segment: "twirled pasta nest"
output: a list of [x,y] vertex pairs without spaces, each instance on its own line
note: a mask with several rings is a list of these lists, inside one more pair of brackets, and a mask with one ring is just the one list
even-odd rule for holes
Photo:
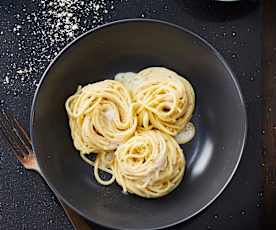
[[126,88],[119,82],[112,80],[107,80],[91,84],[90,84],[78,89],[76,93],[67,99],[66,104],[66,109],[68,114],[72,137],[76,148],[83,153],[101,153],[104,151],[110,151],[115,150],[121,144],[126,142],[135,133],[137,124],[137,119],[134,113],[132,100],[130,95]]
[[194,109],[195,97],[193,89],[191,85],[188,81],[169,69],[158,67],[153,67],[142,70],[136,75],[136,86],[133,90],[133,94],[136,100],[138,109],[137,111],[138,121],[138,126],[144,130],[149,130],[155,128],[160,130],[170,135],[174,136],[185,127],[191,118]]
[[184,173],[185,165],[185,159],[182,150],[174,139],[167,134],[154,130],[142,132],[128,140],[125,144],[119,146],[115,153],[115,158],[113,172],[117,181],[123,188],[124,192],[134,193],[140,196],[148,198],[155,198],[163,196],[167,194],[175,188],[181,181]]
[[[79,87],[76,93],[68,98],[65,104],[75,148],[79,150],[83,160],[94,167],[94,175],[98,183],[105,185],[110,185],[116,180],[122,187],[124,192],[134,193],[142,197],[153,198],[164,196],[176,188],[183,178],[185,167],[185,160],[183,152],[178,143],[185,143],[192,139],[195,133],[195,128],[189,121],[194,110],[195,98],[193,88],[189,82],[174,72],[165,68],[153,67],[142,70],[137,74],[132,73],[127,75],[122,73],[116,80],[107,80]],[[107,180],[101,179],[99,169],[113,175]],[[90,153],[95,154],[95,161],[88,157]]]

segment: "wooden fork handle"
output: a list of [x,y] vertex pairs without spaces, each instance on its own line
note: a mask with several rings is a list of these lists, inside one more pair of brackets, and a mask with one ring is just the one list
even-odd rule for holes
[[62,201],[61,201],[59,197],[57,197],[67,216],[69,220],[73,226],[75,230],[92,230],[92,229],[84,219],[73,210],[69,207]]
[[[67,205],[55,194],[57,198],[64,210],[66,215],[71,223],[75,230],[92,230],[91,226],[88,225],[84,218],[83,218],[73,210]],[[36,159],[34,159],[34,162],[30,165],[29,169],[31,169],[35,171],[46,181],[37,163]]]

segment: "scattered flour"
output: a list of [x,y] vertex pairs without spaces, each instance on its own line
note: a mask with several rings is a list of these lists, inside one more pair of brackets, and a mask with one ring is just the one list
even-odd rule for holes
[[[7,70],[2,78],[0,78],[0,84],[2,83],[6,90],[14,94],[21,94],[22,86],[32,90],[37,86],[40,78],[47,66],[64,46],[80,35],[88,30],[104,23],[109,14],[114,8],[114,2],[111,0],[94,0],[90,1],[78,0],[32,0],[32,4],[36,4],[35,10],[31,10],[27,7],[23,8],[18,14],[14,15],[15,18],[13,28],[7,31],[16,36],[10,40],[7,39],[3,41],[2,45],[6,47],[12,47],[12,49],[7,48],[5,53],[0,56],[4,56],[6,61]],[[4,35],[4,31],[0,31],[0,36]]]

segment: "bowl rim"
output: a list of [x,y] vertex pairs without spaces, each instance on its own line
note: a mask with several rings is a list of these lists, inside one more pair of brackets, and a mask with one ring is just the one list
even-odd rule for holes
[[[155,227],[151,228],[142,228],[145,229],[162,229],[174,226],[190,219],[198,214],[205,209],[210,205],[220,196],[232,179],[239,165],[244,149],[246,141],[248,129],[248,121],[246,108],[241,89],[237,80],[233,72],[223,57],[210,43],[200,36],[194,32],[179,25],[169,22],[161,20],[156,19],[136,18],[128,18],[126,19],[116,20],[96,27],[91,29],[77,37],[63,48],[59,52],[48,65],[43,74],[35,91],[31,107],[30,119],[29,123],[31,140],[34,153],[37,155],[35,150],[34,139],[34,121],[36,109],[37,99],[40,89],[44,81],[47,77],[49,71],[55,63],[63,54],[69,48],[84,37],[99,30],[112,26],[125,23],[134,22],[156,23],[175,28],[189,34],[193,36],[197,39],[214,53],[230,74],[231,79],[232,79],[238,94],[241,103],[242,111],[241,109],[242,123],[243,129],[241,147],[239,153],[238,158],[232,171],[225,183],[215,196],[199,209],[188,216],[168,224]],[[87,215],[80,210],[76,208],[57,191],[52,183],[48,179],[46,174],[41,170],[41,174],[50,188],[54,193],[57,196],[68,206],[77,213],[86,219],[100,226],[115,229],[128,230],[128,228],[121,228],[110,225],[103,222],[98,222],[94,220],[88,215]],[[39,168],[41,168],[40,165],[38,161]],[[141,229],[139,228],[135,228],[136,230]]]

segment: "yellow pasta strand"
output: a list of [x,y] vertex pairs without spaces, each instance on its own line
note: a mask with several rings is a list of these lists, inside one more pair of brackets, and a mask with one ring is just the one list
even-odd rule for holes
[[136,100],[138,109],[138,126],[144,130],[148,130],[154,128],[158,129],[170,135],[175,136],[178,132],[184,128],[191,118],[194,109],[195,99],[193,88],[189,82],[171,70],[161,67],[152,67],[143,70],[138,73],[136,77],[139,80],[140,84],[134,89],[133,94]]
[[123,191],[136,194],[143,197],[150,198],[155,198],[163,196],[167,194],[177,187],[181,181],[184,173],[185,165],[185,159],[182,150],[175,140],[169,135],[156,130],[151,130],[142,132],[128,140],[125,144],[119,146],[115,153],[115,158],[113,172],[116,178],[116,181],[123,187]]
[[[105,157],[114,154],[112,153],[121,144],[125,142],[135,134],[137,123],[137,119],[134,115],[132,100],[130,95],[126,88],[119,82],[112,80],[107,80],[84,86],[83,88],[79,87],[76,93],[67,99],[65,106],[68,114],[72,137],[74,142],[74,146],[80,151],[82,159],[94,167],[94,175],[97,181],[103,185],[109,185],[115,181],[114,175],[110,180],[105,181],[100,178],[98,171],[100,169],[108,173],[112,174],[111,166],[113,161],[112,160],[108,161]],[[96,161],[94,162],[90,160],[86,157],[86,154],[91,154],[96,152]]]
[[132,136],[136,130],[137,123],[137,119],[134,115],[132,100],[130,95],[126,88],[119,82],[112,80],[107,80],[87,85],[82,88],[78,89],[78,91],[66,101],[66,109],[68,114],[72,137],[73,138],[76,149],[84,153],[100,153],[104,151],[110,151],[115,150],[121,144],[128,140]]
[[[68,98],[65,105],[68,116],[71,133],[75,148],[80,151],[80,155],[83,160],[94,168],[93,173],[97,182],[102,185],[109,185],[116,181],[123,188],[123,192],[133,193],[139,196],[149,198],[155,198],[163,196],[175,189],[182,180],[185,168],[185,160],[183,152],[177,142],[185,143],[191,140],[195,134],[195,129],[190,120],[194,109],[195,97],[193,89],[190,83],[171,70],[160,67],[152,67],[143,70],[136,74],[132,73],[120,74],[113,80],[107,80],[91,84],[78,88],[75,94]],[[99,169],[111,175],[107,181],[100,177]],[[95,161],[90,159],[89,155],[95,155]]]

